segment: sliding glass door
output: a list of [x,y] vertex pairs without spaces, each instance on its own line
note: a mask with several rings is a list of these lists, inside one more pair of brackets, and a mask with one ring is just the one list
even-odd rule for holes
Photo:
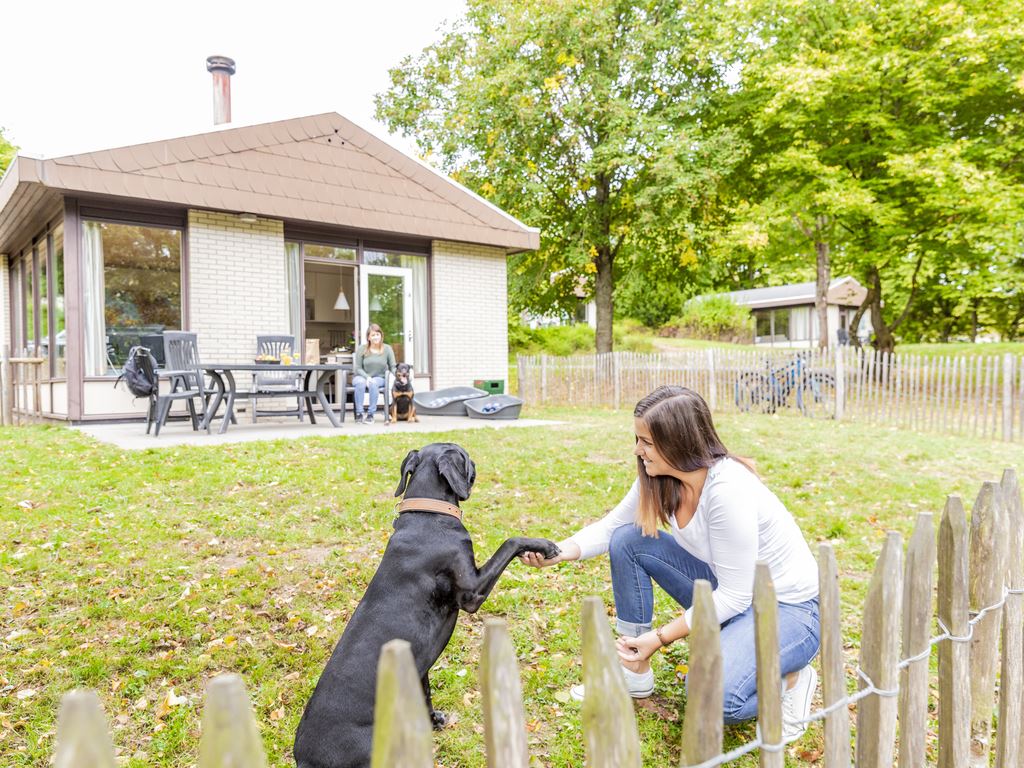
[[363,265],[360,270],[360,293],[364,299],[360,304],[360,339],[365,340],[366,329],[371,322],[380,325],[384,335],[384,342],[392,346],[397,361],[414,365],[414,339],[412,317],[412,270],[408,268],[371,265]]

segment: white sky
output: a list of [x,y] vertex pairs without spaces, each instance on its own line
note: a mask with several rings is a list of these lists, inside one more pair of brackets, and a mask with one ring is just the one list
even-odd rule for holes
[[19,0],[5,5],[0,53],[0,124],[6,137],[24,153],[52,157],[213,131],[212,77],[205,67],[206,56],[217,54],[234,58],[238,69],[232,79],[232,123],[231,127],[336,111],[404,151],[414,153],[412,141],[391,135],[373,119],[373,96],[388,87],[387,70],[440,38],[439,25],[459,19],[465,8],[464,0],[293,0],[286,2],[219,0],[131,1]]

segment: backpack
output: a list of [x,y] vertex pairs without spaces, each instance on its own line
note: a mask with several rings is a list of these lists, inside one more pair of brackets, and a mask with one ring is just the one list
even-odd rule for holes
[[135,346],[130,349],[121,374],[115,383],[115,387],[123,378],[129,391],[137,398],[148,398],[157,394],[158,388],[158,376],[156,372],[156,363],[149,349],[142,346]]

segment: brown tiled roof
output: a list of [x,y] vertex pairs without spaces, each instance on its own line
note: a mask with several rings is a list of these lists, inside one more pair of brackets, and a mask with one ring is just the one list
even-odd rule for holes
[[226,130],[175,139],[44,160],[18,159],[21,178],[5,178],[0,187],[0,242],[8,216],[25,184],[35,184],[67,194],[80,193],[109,195],[348,227],[356,229],[497,246],[513,251],[539,248],[539,233],[449,179],[386,144],[335,112],[319,115]]

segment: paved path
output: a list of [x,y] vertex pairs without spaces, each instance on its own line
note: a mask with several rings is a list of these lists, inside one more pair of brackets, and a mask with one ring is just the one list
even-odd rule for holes
[[180,446],[208,446],[264,440],[295,439],[310,437],[345,438],[381,434],[428,433],[482,429],[540,427],[553,426],[564,422],[533,419],[501,420],[485,420],[451,416],[421,416],[418,423],[399,422],[388,427],[381,419],[371,424],[357,424],[349,417],[341,428],[334,428],[324,419],[318,419],[317,425],[311,425],[306,421],[300,423],[294,418],[271,419],[262,417],[256,425],[246,421],[247,414],[238,415],[239,424],[231,426],[224,435],[193,431],[188,420],[168,422],[162,429],[159,437],[145,434],[144,422],[85,424],[72,427],[101,441],[115,445],[123,449],[134,450]]

